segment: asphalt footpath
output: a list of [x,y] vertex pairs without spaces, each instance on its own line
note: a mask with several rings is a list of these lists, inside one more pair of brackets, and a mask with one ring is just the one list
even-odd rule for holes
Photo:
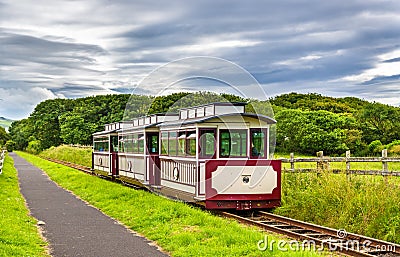
[[149,257],[168,256],[168,255],[160,251],[148,240],[135,234],[98,210],[90,206],[56,184],[42,171],[14,153],[9,154],[14,160],[14,165],[18,171],[21,192],[25,198],[32,216],[45,223],[42,226],[44,237],[48,240],[50,249],[50,254],[55,257],[68,256],[94,256],[98,257],[137,256]]

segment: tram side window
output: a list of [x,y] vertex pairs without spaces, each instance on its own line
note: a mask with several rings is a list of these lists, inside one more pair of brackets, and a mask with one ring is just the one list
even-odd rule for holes
[[137,152],[135,153],[143,154],[144,152],[144,136],[143,134],[139,134],[138,137],[138,149],[136,150]]
[[186,142],[186,131],[182,131],[178,133],[178,156],[185,156],[186,154],[186,150],[185,146]]
[[190,156],[196,156],[196,132],[194,131],[189,131],[187,132],[186,143],[186,154]]
[[126,151],[125,148],[125,137],[123,136],[119,136],[119,150],[120,152],[124,152]]
[[215,154],[215,130],[213,129],[201,130],[200,133],[199,143],[200,149],[200,153],[199,153],[201,158],[213,158]]
[[177,132],[169,132],[169,140],[168,155],[171,156],[176,156],[177,154]]
[[246,157],[247,155],[247,130],[221,130],[220,133],[220,157]]
[[95,139],[94,140],[94,149],[95,151],[104,152],[108,152],[109,148],[108,138],[97,138]]
[[166,155],[167,154],[168,146],[168,132],[162,132],[161,135],[161,153],[162,155]]
[[266,143],[265,145],[266,139],[266,132],[265,130],[257,129],[252,129],[251,132],[251,157],[265,157],[266,153]]

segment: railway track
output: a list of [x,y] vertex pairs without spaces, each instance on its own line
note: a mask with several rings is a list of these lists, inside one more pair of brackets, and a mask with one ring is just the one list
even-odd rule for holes
[[[287,236],[298,241],[292,241],[287,244],[285,249],[289,249],[295,247],[295,249],[326,250],[338,252],[351,256],[366,257],[400,257],[400,245],[360,235],[346,232],[345,230],[338,230],[309,223],[262,211],[256,211],[251,213],[246,213],[236,214],[229,212],[218,212],[218,214],[226,217],[235,219],[242,223],[258,226],[264,230]],[[47,160],[67,166],[90,174],[95,175],[89,167],[84,166],[64,161],[47,158]],[[266,250],[270,248],[266,241],[259,242],[258,246],[262,248],[261,250]]]
[[81,171],[86,172],[84,173],[94,174],[91,169],[90,167],[85,166],[69,162],[59,160],[50,158],[42,157],[40,157],[47,160],[53,162],[67,166]]
[[[391,257],[400,256],[400,245],[385,241],[379,240],[356,234],[346,232],[345,230],[337,230],[285,217],[262,211],[257,211],[252,214],[235,214],[228,212],[222,212],[221,215],[226,217],[233,218],[242,223],[258,226],[267,231],[285,235],[295,240],[286,244],[286,249],[304,249],[337,251],[350,256],[371,257]],[[273,246],[278,247],[283,247],[275,244],[271,246],[266,240],[259,242],[258,247],[266,250]]]

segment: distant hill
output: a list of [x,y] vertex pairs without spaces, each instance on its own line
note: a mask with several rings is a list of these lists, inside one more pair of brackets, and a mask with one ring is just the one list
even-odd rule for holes
[[9,126],[10,126],[13,121],[13,120],[5,118],[6,117],[0,117],[0,126],[5,128],[7,130]]

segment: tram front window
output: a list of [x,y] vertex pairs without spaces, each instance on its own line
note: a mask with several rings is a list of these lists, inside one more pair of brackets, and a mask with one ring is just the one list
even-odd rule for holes
[[251,129],[251,156],[252,158],[265,157],[266,153],[265,154],[266,146],[266,131],[262,129]]
[[220,157],[246,157],[247,155],[247,130],[221,130],[220,133]]

